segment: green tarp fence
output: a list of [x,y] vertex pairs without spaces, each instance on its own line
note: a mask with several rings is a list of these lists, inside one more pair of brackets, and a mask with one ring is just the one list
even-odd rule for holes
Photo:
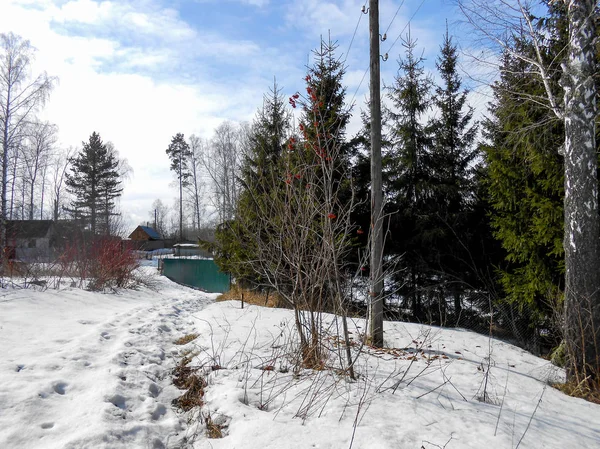
[[164,259],[163,274],[175,282],[197,288],[210,293],[223,293],[228,291],[230,286],[230,278],[228,274],[221,272],[216,264],[213,260],[168,258]]

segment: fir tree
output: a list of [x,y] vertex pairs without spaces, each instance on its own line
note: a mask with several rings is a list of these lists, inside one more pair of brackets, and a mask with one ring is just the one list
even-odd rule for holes
[[242,283],[260,285],[260,268],[256,266],[256,236],[261,236],[270,231],[262,226],[266,223],[260,220],[262,214],[266,214],[273,195],[276,194],[275,186],[283,180],[281,158],[287,143],[290,129],[290,118],[280,89],[275,82],[273,87],[265,97],[262,108],[258,111],[250,132],[248,152],[245,156],[241,171],[241,181],[242,189],[237,207],[236,218],[219,227],[216,236],[220,249],[215,259],[223,271],[231,272]]
[[423,278],[427,257],[429,218],[423,213],[431,195],[429,179],[430,175],[427,165],[431,143],[431,139],[424,121],[424,116],[431,106],[430,92],[432,84],[430,77],[426,76],[423,67],[423,59],[415,56],[416,41],[412,40],[410,34],[403,43],[406,57],[399,60],[399,70],[394,83],[389,89],[388,96],[391,101],[393,108],[387,111],[389,127],[389,136],[392,146],[384,155],[383,162],[385,196],[389,199],[385,210],[391,215],[390,231],[391,237],[386,240],[387,254],[403,254],[403,262],[408,270],[395,275],[397,283],[404,286],[400,293],[410,297],[414,318],[421,319],[420,287],[425,282]]
[[349,171],[349,147],[345,137],[347,125],[351,117],[351,109],[345,105],[346,90],[342,83],[345,71],[342,61],[334,55],[338,45],[330,39],[327,41],[321,40],[320,48],[313,51],[315,61],[305,78],[306,84],[306,95],[298,100],[302,107],[302,114],[300,126],[305,150],[309,152],[309,159],[313,159],[316,166],[322,163],[334,163],[334,180],[332,187],[344,200],[348,200],[350,196],[349,186],[345,178]]
[[431,152],[427,157],[430,176],[429,182],[432,193],[430,204],[433,224],[437,229],[429,263],[430,267],[442,273],[441,277],[450,288],[454,298],[454,311],[457,318],[461,315],[461,291],[464,285],[462,281],[473,268],[462,262],[469,259],[465,251],[470,235],[476,231],[469,228],[471,224],[470,219],[474,197],[474,188],[472,172],[472,165],[477,153],[474,143],[478,127],[473,123],[473,109],[467,105],[467,91],[462,89],[462,83],[457,71],[457,49],[447,31],[444,39],[436,65],[443,84],[437,87],[433,103],[437,111],[437,117],[430,121],[429,128],[432,138]]
[[[67,210],[76,217],[89,224],[92,235],[96,235],[100,229],[99,222],[101,216],[109,217],[114,207],[114,201],[122,192],[120,176],[118,170],[119,162],[101,139],[95,131],[90,137],[88,142],[84,142],[81,150],[75,157],[70,160],[71,164],[70,172],[66,173],[66,183],[67,189],[75,198]],[[107,227],[104,232],[109,232]]]
[[179,186],[179,239],[181,242],[183,239],[183,188],[187,186],[191,175],[190,170],[188,166],[188,162],[192,154],[188,144],[185,140],[183,133],[177,133],[172,139],[172,140],[166,151],[171,161],[170,169],[175,173]]

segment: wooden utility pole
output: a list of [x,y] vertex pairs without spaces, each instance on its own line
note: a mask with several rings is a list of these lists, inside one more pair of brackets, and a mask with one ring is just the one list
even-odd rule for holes
[[378,0],[369,0],[370,46],[370,97],[371,119],[371,243],[370,266],[370,279],[371,285],[369,311],[369,339],[372,346],[383,347],[383,302],[382,293],[384,284],[382,266],[383,241],[382,204],[382,180],[381,129],[380,71],[380,58],[379,9]]

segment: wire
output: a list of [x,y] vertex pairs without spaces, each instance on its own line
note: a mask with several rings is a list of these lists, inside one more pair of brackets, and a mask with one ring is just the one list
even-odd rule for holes
[[391,27],[397,15],[404,3],[404,0],[402,0],[402,1],[400,5],[396,11],[390,23],[384,33],[385,36]]
[[364,73],[362,78],[352,97],[351,101],[347,104],[349,104],[349,109],[353,106],[355,98],[359,90],[363,83],[370,68],[370,66],[368,66]]
[[388,53],[389,54],[408,26],[414,18],[424,4],[425,0],[422,0],[419,6],[408,21],[396,39],[386,53]]
[[[363,14],[362,8],[354,31],[354,32],[344,59],[344,64],[343,62],[344,66],[346,62],[349,55],[350,49],[351,49],[357,33],[357,31],[361,22]],[[363,10],[367,4],[367,0],[365,0],[364,4],[363,5]]]

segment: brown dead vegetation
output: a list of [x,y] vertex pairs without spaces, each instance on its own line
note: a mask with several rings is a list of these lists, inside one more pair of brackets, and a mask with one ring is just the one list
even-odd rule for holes
[[201,407],[204,403],[203,399],[204,395],[204,390],[207,385],[206,381],[198,374],[200,368],[188,366],[192,358],[190,355],[182,356],[181,362],[173,369],[173,384],[181,390],[185,390],[182,396],[173,400],[173,405],[186,412],[196,407]]
[[219,301],[235,300],[242,301],[246,304],[250,304],[255,305],[272,308],[281,308],[286,307],[283,299],[275,292],[264,293],[259,291],[241,288],[240,286],[234,285],[231,290],[219,296],[216,301],[221,302]]
[[183,336],[174,341],[175,346],[176,345],[185,345],[196,339],[199,335],[200,334],[192,333]]

